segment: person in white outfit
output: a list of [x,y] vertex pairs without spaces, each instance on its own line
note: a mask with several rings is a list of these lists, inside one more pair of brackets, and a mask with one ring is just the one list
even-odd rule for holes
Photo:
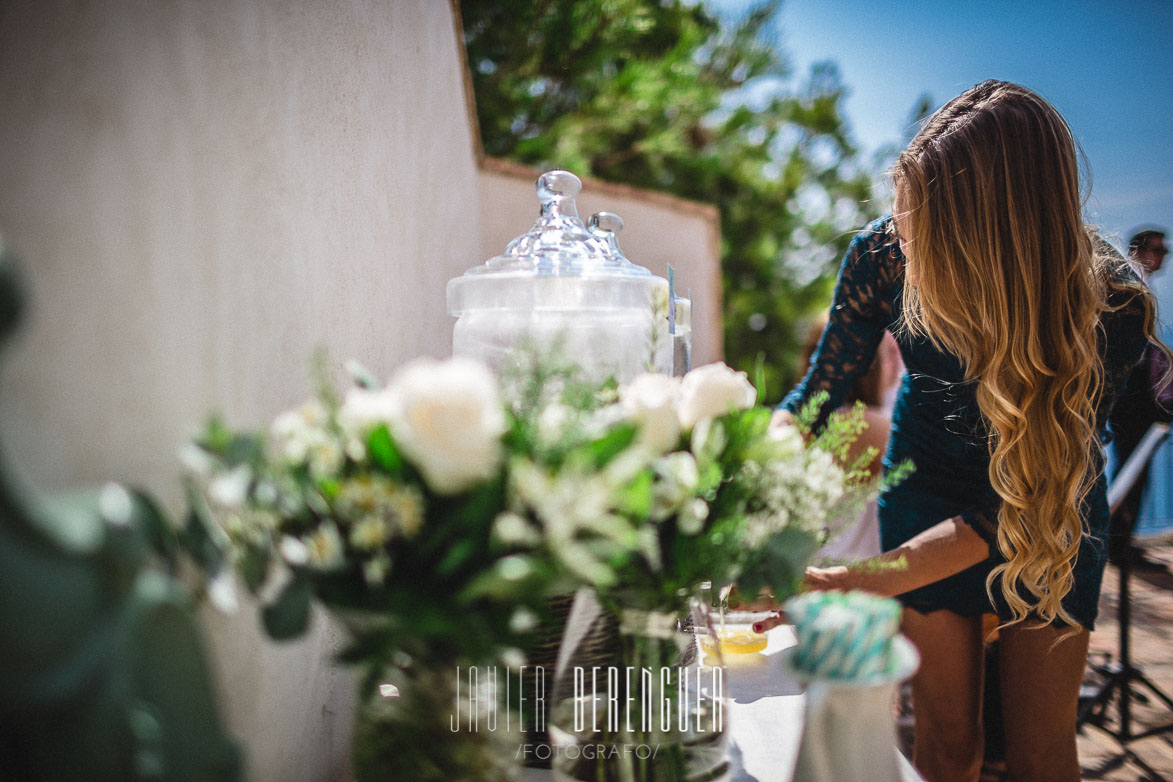
[[[875,455],[868,467],[874,478],[882,472],[881,458],[886,448],[890,429],[892,406],[904,368],[897,345],[891,334],[886,333],[868,372],[857,380],[841,410],[850,411],[859,401],[865,405],[863,416],[866,426],[850,449],[847,463],[852,464],[869,448],[875,449]],[[876,501],[869,501],[856,521],[845,526],[834,535],[815,557],[816,561],[831,563],[851,562],[881,555]],[[811,324],[804,346],[803,368],[807,365],[816,348],[827,322],[825,313]]]

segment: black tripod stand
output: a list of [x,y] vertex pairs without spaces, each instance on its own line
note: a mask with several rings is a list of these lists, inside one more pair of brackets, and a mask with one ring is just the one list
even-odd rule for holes
[[[1130,582],[1132,566],[1130,556],[1126,555],[1119,566],[1118,625],[1118,658],[1115,662],[1089,663],[1090,667],[1104,677],[1101,684],[1081,694],[1076,729],[1088,725],[1098,728],[1114,738],[1123,746],[1134,740],[1173,730],[1173,721],[1138,732],[1133,732],[1131,706],[1133,701],[1150,702],[1142,689],[1163,703],[1173,714],[1173,700],[1132,664],[1130,646],[1131,613]],[[1118,473],[1110,487],[1108,501],[1111,516],[1119,512],[1126,496],[1137,484],[1143,475],[1157,447],[1169,435],[1169,424],[1153,424]],[[1118,718],[1113,728],[1108,719],[1109,707],[1115,695],[1119,695],[1117,712]]]

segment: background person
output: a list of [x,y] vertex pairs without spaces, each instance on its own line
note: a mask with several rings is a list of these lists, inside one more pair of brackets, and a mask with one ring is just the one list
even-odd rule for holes
[[[1148,346],[1132,373],[1113,413],[1110,426],[1113,433],[1112,447],[1118,468],[1125,463],[1153,422],[1173,420],[1173,387],[1165,381],[1168,365],[1163,354],[1154,346]],[[1132,545],[1132,535],[1139,517],[1142,498],[1149,479],[1149,471],[1148,466],[1111,522],[1109,555],[1110,561],[1119,566],[1129,557],[1131,566],[1145,569],[1164,570],[1164,565],[1146,558],[1141,549]],[[1129,243],[1129,256],[1145,281],[1160,270],[1168,251],[1164,230],[1150,228],[1135,232]]]
[[[879,477],[882,471],[882,456],[887,447],[895,392],[903,371],[903,365],[897,344],[891,334],[885,332],[875,358],[867,372],[855,381],[839,411],[850,412],[857,403],[863,403],[863,419],[865,427],[849,449],[846,464],[853,464],[868,449],[874,449],[876,456],[867,466],[873,477]],[[871,499],[856,520],[840,529],[815,557],[815,561],[853,561],[881,555],[877,502]],[[811,324],[804,343],[801,366],[807,366],[815,353],[828,321],[828,314],[824,313]]]

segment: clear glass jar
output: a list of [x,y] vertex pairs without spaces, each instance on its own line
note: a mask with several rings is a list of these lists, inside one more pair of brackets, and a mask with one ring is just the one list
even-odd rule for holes
[[570,171],[545,172],[535,183],[542,211],[532,230],[510,242],[504,253],[448,282],[447,311],[458,318],[453,335],[454,354],[478,357],[498,371],[516,362],[516,350],[555,351],[573,360],[581,369],[586,380],[600,381],[612,376],[621,382],[647,370],[673,374],[675,342],[682,338],[675,330],[668,281],[631,262],[620,252],[616,238],[623,222],[609,213],[596,214],[589,229],[578,216],[574,199],[583,185]]

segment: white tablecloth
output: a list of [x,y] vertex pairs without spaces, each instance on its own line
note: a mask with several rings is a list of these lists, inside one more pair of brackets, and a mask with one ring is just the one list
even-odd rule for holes
[[[730,704],[727,724],[730,734],[731,782],[791,782],[802,732],[805,697],[802,687],[784,668],[778,653],[796,642],[792,629],[787,625],[769,631],[767,648],[756,655],[728,655],[725,683]],[[550,770],[526,769],[521,778],[526,782],[547,782],[554,777]],[[922,778],[893,746],[893,751],[899,758],[905,782],[922,782]]]

